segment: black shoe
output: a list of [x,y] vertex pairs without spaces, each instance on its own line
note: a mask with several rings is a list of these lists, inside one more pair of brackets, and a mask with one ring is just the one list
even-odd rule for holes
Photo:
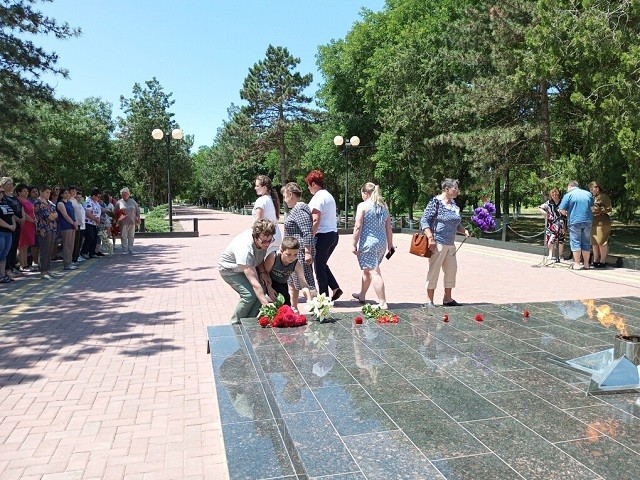
[[101,252],[97,252],[96,254],[98,257],[102,257],[106,255]]
[[332,297],[331,298],[332,301],[336,301],[338,299],[342,296],[343,292],[340,288],[337,288],[333,293]]

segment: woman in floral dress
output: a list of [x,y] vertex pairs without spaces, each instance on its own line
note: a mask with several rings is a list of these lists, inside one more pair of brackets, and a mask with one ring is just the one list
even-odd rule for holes
[[52,279],[50,270],[51,262],[51,254],[57,230],[57,219],[58,217],[56,205],[50,201],[51,187],[45,186],[40,189],[41,194],[34,207],[34,211],[36,220],[36,232],[39,238],[40,252],[39,266],[41,274],[41,278],[48,280]]

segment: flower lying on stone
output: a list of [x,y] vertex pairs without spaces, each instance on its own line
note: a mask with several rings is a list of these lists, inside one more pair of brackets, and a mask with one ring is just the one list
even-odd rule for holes
[[363,318],[360,316],[356,316],[354,320],[355,324],[362,324],[363,322]]
[[447,323],[448,321],[449,323],[449,318],[448,314],[444,314],[443,317],[443,322]]
[[399,323],[399,317],[388,310],[383,309],[380,307],[367,304],[362,307],[362,312],[365,318],[377,321],[379,323]]
[[302,326],[307,323],[306,317],[304,315],[296,314],[289,305],[284,305],[284,297],[279,293],[275,303],[266,305],[261,308],[258,314],[258,319],[259,325],[265,328],[268,326],[281,328]]
[[322,322],[329,316],[330,310],[333,305],[333,301],[331,301],[329,297],[323,293],[316,296],[309,301],[308,304],[309,311],[315,315],[318,321]]
[[523,312],[523,317],[528,318],[530,316],[530,312],[529,311],[525,309]]
[[484,320],[484,318],[482,314],[481,313],[477,313],[475,316],[475,320],[478,322],[483,322]]

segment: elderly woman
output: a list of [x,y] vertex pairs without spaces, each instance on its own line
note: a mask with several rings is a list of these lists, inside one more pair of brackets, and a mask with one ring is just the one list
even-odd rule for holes
[[[314,237],[312,231],[312,215],[308,205],[301,201],[302,192],[298,184],[291,182],[282,187],[281,191],[285,203],[290,210],[284,222],[284,237],[293,237],[297,239],[301,247],[298,252],[298,259],[303,268],[305,280],[311,290],[315,290],[315,284],[313,270],[313,260],[315,252]],[[289,290],[292,308],[297,309],[298,303],[299,293],[302,287],[300,282],[295,272],[293,272],[289,279]]]
[[[562,257],[566,227],[566,216],[561,213],[558,208],[560,201],[560,193],[557,188],[553,188],[549,192],[548,200],[538,207],[545,214],[547,219],[546,234],[545,240],[548,247],[548,257],[545,263],[553,263],[559,261]],[[554,258],[554,248],[557,243],[558,247],[558,258]]]
[[318,170],[312,170],[305,179],[308,189],[313,196],[308,205],[312,213],[313,224],[312,230],[316,240],[316,255],[314,261],[314,266],[318,284],[318,293],[329,295],[329,286],[332,290],[331,300],[336,301],[343,293],[328,265],[328,261],[338,243],[336,204],[334,197],[325,189],[324,174]]
[[261,307],[270,303],[270,299],[265,294],[257,273],[256,267],[264,261],[269,247],[273,242],[276,227],[273,222],[266,220],[256,220],[251,229],[244,231],[232,239],[229,245],[220,256],[218,267],[222,279],[230,285],[240,296],[240,300],[235,309],[231,319],[232,324],[241,323],[242,318],[256,317]]
[[461,224],[461,217],[459,208],[456,204],[455,199],[459,194],[459,181],[452,179],[446,179],[441,182],[442,193],[434,197],[426,206],[421,221],[421,228],[430,241],[430,247],[432,254],[429,260],[429,268],[427,276],[427,293],[429,301],[426,307],[434,307],[434,295],[440,270],[444,271],[444,289],[443,306],[455,306],[459,305],[452,297],[452,290],[455,286],[457,267],[454,242],[456,233],[464,234],[467,238],[471,235]]
[[387,309],[384,281],[381,274],[380,267],[385,252],[393,253],[391,220],[387,207],[381,195],[379,186],[369,182],[362,185],[361,192],[363,202],[358,205],[353,235],[353,243],[352,252],[357,256],[362,275],[360,292],[351,294],[356,299],[363,304],[367,291],[372,284],[378,298],[378,304],[382,309]]
[[253,206],[252,214],[255,220],[265,219],[273,222],[276,227],[273,244],[268,248],[268,253],[279,251],[282,240],[282,234],[278,226],[278,222],[280,217],[280,202],[276,191],[273,187],[270,177],[263,175],[258,175],[255,180],[254,187],[255,191],[258,196]]
[[601,187],[599,183],[594,181],[589,184],[590,191],[594,198],[594,204],[591,208],[593,215],[593,220],[591,232],[591,242],[593,250],[593,268],[606,268],[606,261],[608,254],[608,242],[611,230],[611,220],[609,215],[612,211],[612,204],[609,196],[601,191]]
[[136,201],[130,196],[129,188],[125,187],[120,190],[121,199],[116,203],[116,209],[120,209],[125,212],[125,216],[120,219],[113,219],[119,223],[122,249],[123,254],[133,254],[133,248],[136,225],[139,225],[141,221],[140,209]]

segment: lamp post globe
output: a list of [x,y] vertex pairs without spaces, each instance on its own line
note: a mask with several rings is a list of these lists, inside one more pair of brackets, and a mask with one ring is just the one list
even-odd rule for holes
[[160,129],[154,129],[151,134],[154,139],[157,140],[161,140],[164,136],[164,132]]
[[348,147],[356,147],[360,145],[360,140],[358,136],[353,136],[349,139],[346,139],[342,136],[338,135],[333,138],[333,142],[336,147],[343,147],[343,153],[345,160],[345,195],[344,202],[344,228],[347,229],[348,227],[348,172],[349,168],[348,157]]

